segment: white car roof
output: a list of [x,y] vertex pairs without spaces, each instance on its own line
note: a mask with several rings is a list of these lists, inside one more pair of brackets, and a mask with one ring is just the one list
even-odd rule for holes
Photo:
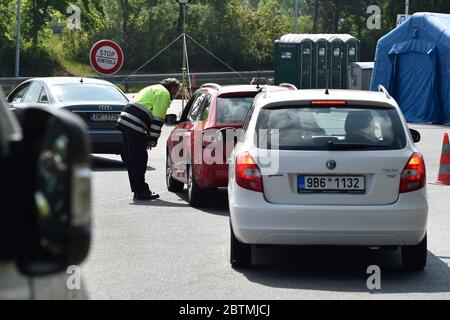
[[297,103],[302,103],[315,100],[344,100],[352,104],[360,103],[361,105],[380,106],[392,106],[393,108],[400,109],[393,98],[391,98],[387,92],[364,91],[360,90],[341,90],[329,89],[329,94],[325,94],[325,89],[300,90],[282,91],[269,91],[258,94],[255,100],[255,108],[261,108],[268,105],[291,105]]

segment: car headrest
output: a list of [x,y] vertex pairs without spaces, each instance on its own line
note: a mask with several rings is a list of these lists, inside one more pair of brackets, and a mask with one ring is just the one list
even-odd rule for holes
[[270,118],[268,123],[268,127],[272,129],[299,129],[301,125],[297,114],[285,110],[281,111],[281,110],[277,112],[273,112]]
[[348,113],[345,123],[345,129],[346,133],[351,133],[363,129],[371,127],[373,124],[374,119],[370,111],[352,111]]

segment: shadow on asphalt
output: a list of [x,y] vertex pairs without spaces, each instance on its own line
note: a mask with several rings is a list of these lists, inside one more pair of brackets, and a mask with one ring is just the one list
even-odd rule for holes
[[[199,208],[195,209],[209,214],[225,216],[229,216],[228,209],[228,197],[226,189],[220,190],[210,190],[205,193],[205,203]],[[182,192],[176,193],[176,195],[180,198],[175,202],[164,201],[164,194],[158,199],[150,201],[135,201],[129,204],[136,205],[154,207],[167,207],[182,208],[186,208],[190,207],[188,200],[187,190],[186,189]]]
[[[206,191],[205,196],[205,201],[201,207],[196,208],[197,210],[202,211],[209,214],[224,216],[229,216],[228,201],[228,194],[226,189],[218,189],[216,190],[210,190]],[[188,196],[186,188],[184,191],[176,194],[183,200],[188,204]]]
[[160,197],[159,199],[148,201],[141,201],[137,200],[129,204],[132,205],[142,206],[157,207],[167,207],[180,208],[184,208],[189,207],[189,204],[181,201],[177,203],[178,202],[170,202],[163,200]]
[[[400,249],[394,250],[372,250],[364,248],[326,247],[254,247],[252,259],[254,264],[251,269],[239,270],[249,281],[270,287],[278,288],[344,292],[369,292],[374,294],[407,293],[445,293],[450,292],[450,269],[447,263],[429,251],[428,256],[428,261],[425,271],[421,272],[406,271],[402,269]],[[368,274],[366,269],[373,264],[381,268],[381,290],[368,290],[367,285],[367,280],[372,273]]]
[[[127,167],[126,166],[122,161],[118,160],[114,160],[109,158],[105,158],[96,156],[91,156],[92,170],[95,171],[127,171]],[[152,166],[147,166],[147,170],[149,171],[153,171],[155,170]]]

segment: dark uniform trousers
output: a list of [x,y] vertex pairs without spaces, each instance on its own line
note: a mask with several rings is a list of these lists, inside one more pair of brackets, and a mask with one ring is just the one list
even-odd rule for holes
[[150,192],[148,184],[145,181],[145,175],[147,168],[148,157],[147,148],[147,140],[145,136],[141,134],[137,133],[129,132],[123,132],[124,149],[126,164],[128,171],[129,179],[132,191],[133,192],[139,194],[144,194]]

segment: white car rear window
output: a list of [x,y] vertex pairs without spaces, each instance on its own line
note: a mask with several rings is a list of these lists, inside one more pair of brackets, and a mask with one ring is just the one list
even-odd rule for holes
[[401,121],[396,110],[392,108],[342,106],[322,106],[318,107],[304,106],[291,106],[287,107],[267,108],[260,110],[257,127],[258,146],[262,148],[267,147],[285,150],[295,149],[306,150],[350,150],[403,149],[406,144],[406,139]]

